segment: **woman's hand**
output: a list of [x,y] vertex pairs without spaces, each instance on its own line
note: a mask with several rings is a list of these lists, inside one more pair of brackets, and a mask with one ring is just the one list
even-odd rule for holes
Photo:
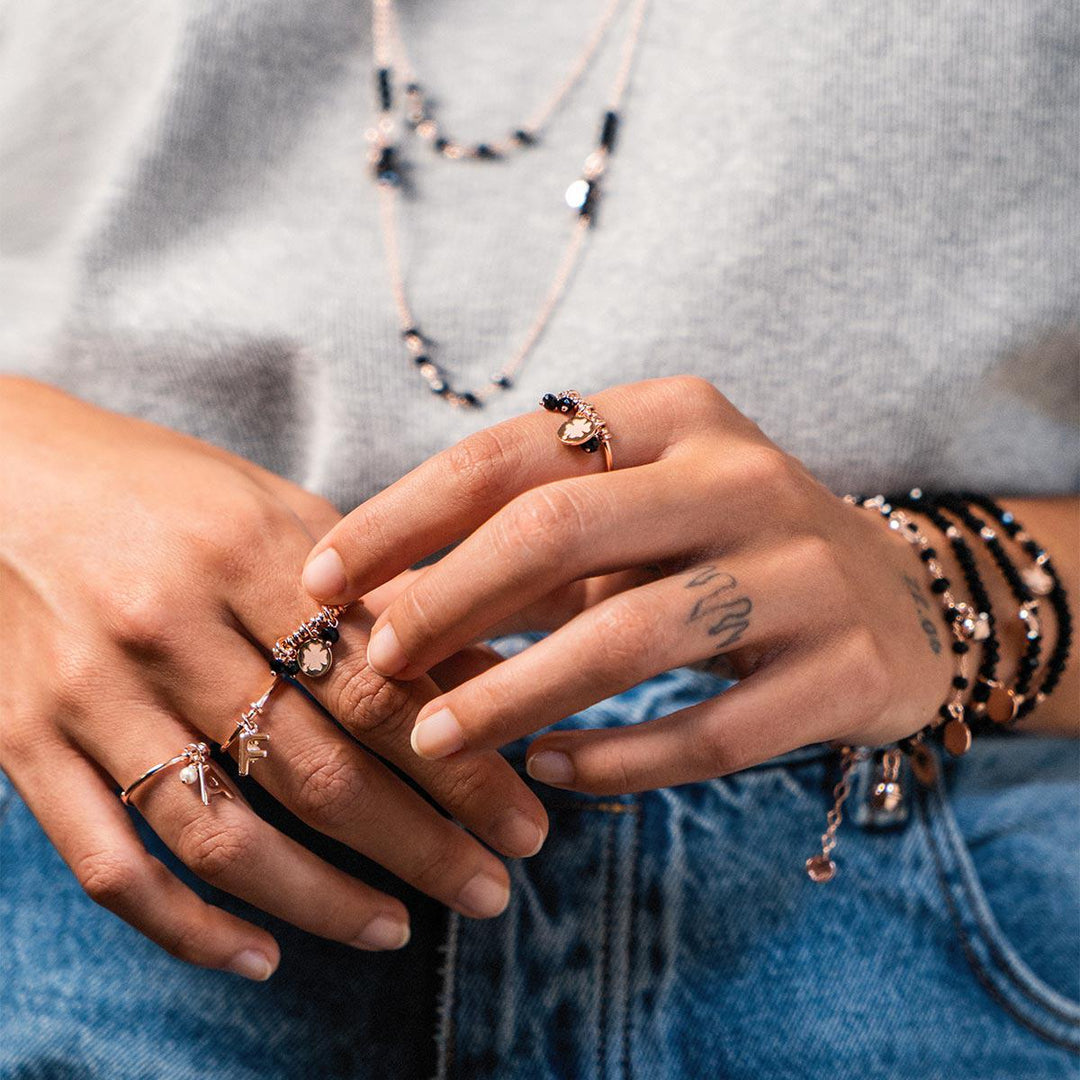
[[[316,611],[299,584],[299,569],[313,541],[340,518],[328,503],[236,457],[150,424],[104,412],[39,384],[7,378],[0,382],[3,615],[0,632],[6,663],[0,698],[3,720],[0,763],[90,895],[182,959],[263,979],[277,966],[278,948],[268,933],[203,902],[144,850],[115,790],[199,739],[218,744],[230,735],[240,714],[270,683],[267,647]],[[251,766],[251,776],[307,823],[378,862],[414,886],[470,916],[496,915],[506,904],[509,877],[499,859],[430,805],[347,733],[415,778],[460,822],[503,853],[525,856],[540,846],[547,823],[543,809],[501,756],[487,753],[447,771],[415,757],[408,744],[415,711],[439,689],[427,678],[409,686],[388,683],[368,669],[364,656],[370,617],[358,604],[343,617],[334,667],[307,687],[345,732],[294,688],[280,686],[260,719],[271,753]],[[408,915],[402,904],[329,865],[258,818],[226,779],[236,799],[212,798],[206,807],[173,769],[141,786],[134,801],[156,832],[188,866],[210,883],[308,931],[363,948],[397,948],[408,938]],[[474,654],[446,662],[444,686],[482,670],[487,660]]]
[[427,462],[347,516],[316,545],[305,569],[304,584],[326,603],[363,594],[413,562],[458,540],[458,546],[406,586],[374,623],[368,656],[373,667],[400,680],[414,679],[469,641],[527,627],[554,631],[524,651],[425,704],[412,735],[413,748],[425,760],[497,747],[674,667],[710,660],[739,676],[739,684],[716,699],[628,729],[548,732],[529,747],[529,772],[541,781],[596,793],[625,792],[719,776],[815,741],[878,744],[904,737],[928,723],[946,697],[952,676],[951,636],[911,545],[826,490],[799,462],[782,451],[708,383],[695,377],[675,377],[618,387],[589,398],[612,431],[616,470],[604,474],[599,455],[584,454],[557,441],[558,418],[540,410],[477,433]]

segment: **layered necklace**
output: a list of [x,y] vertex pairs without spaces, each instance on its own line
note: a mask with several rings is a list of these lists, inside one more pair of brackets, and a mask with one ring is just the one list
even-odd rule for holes
[[402,177],[395,99],[404,101],[402,127],[426,143],[444,160],[463,163],[494,162],[534,146],[542,137],[552,117],[585,74],[625,0],[610,0],[567,75],[527,119],[503,138],[465,144],[447,137],[435,118],[428,99],[412,67],[405,48],[394,0],[372,0],[372,32],[377,120],[368,134],[373,175],[377,186],[387,271],[407,356],[431,392],[456,407],[478,407],[491,396],[512,386],[515,376],[537,344],[566,291],[595,220],[601,181],[614,148],[622,105],[649,0],[631,0],[632,8],[619,66],[602,112],[597,143],[585,160],[581,174],[566,190],[566,202],[575,215],[574,225],[549,286],[522,341],[507,362],[494,371],[483,386],[466,391],[452,386],[446,370],[431,357],[433,340],[424,332],[409,302],[402,266],[398,224]]

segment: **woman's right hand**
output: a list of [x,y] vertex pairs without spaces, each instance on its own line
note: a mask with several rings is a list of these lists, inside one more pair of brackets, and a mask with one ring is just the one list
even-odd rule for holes
[[[7,663],[0,689],[0,763],[88,894],[182,960],[266,979],[278,964],[279,950],[269,933],[203,901],[146,851],[115,791],[194,741],[223,742],[240,714],[268,686],[268,646],[315,613],[298,580],[311,543],[340,518],[329,503],[237,457],[153,424],[109,413],[26,379],[0,381],[2,644]],[[252,764],[251,775],[303,821],[380,863],[408,883],[468,916],[493,917],[505,907],[509,885],[503,864],[357,743],[407,772],[461,824],[504,854],[524,856],[539,848],[547,828],[543,808],[506,762],[494,752],[457,763],[426,763],[410,751],[409,736],[417,710],[440,691],[434,682],[392,683],[374,674],[364,660],[372,615],[357,603],[343,616],[332,671],[305,684],[344,731],[296,690],[284,685],[271,698],[259,726],[271,735],[269,756]],[[202,800],[171,769],[141,786],[133,801],[155,831],[188,867],[210,883],[310,932],[366,949],[396,948],[408,939],[408,914],[401,903],[331,866],[257,817],[227,778],[222,780],[237,797]]]

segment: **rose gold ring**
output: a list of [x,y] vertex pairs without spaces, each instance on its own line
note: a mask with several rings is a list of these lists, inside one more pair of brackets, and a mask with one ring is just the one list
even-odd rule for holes
[[233,794],[219,779],[210,760],[210,751],[206,743],[190,743],[179,755],[153,766],[120,792],[120,798],[124,805],[129,805],[136,790],[153,778],[174,766],[181,765],[179,780],[186,785],[198,784],[198,790],[203,806],[208,805],[212,796],[223,795],[232,800]]
[[259,729],[258,722],[268,701],[275,690],[283,681],[281,676],[275,672],[272,682],[260,698],[250,703],[247,709],[241,713],[232,732],[225,741],[220,744],[220,749],[225,752],[236,742],[238,752],[237,761],[239,774],[243,776],[249,775],[252,762],[268,758],[269,748],[263,745],[270,742],[270,734]]
[[539,403],[547,410],[569,416],[557,430],[557,436],[563,444],[582,449],[585,453],[603,452],[606,471],[613,471],[613,458],[610,445],[611,435],[606,423],[593,406],[572,389],[558,394],[546,393]]
[[271,670],[277,676],[293,676],[303,674],[311,678],[320,678],[329,671],[333,662],[332,647],[339,639],[338,625],[340,616],[349,605],[323,606],[320,611],[288,635],[278,640],[272,648]]

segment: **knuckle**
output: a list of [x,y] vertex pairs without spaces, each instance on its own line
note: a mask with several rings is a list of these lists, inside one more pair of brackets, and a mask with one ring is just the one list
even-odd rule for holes
[[849,689],[856,701],[859,712],[867,715],[880,713],[887,706],[889,694],[889,676],[885,653],[874,634],[867,627],[859,626],[850,632],[845,665]]
[[161,588],[144,588],[136,590],[127,590],[113,598],[107,616],[109,627],[118,645],[127,652],[154,653],[165,650],[175,634],[177,624],[176,605],[172,603]]
[[406,684],[397,683],[378,674],[365,664],[339,669],[339,675],[331,691],[334,715],[354,734],[393,733],[412,720],[419,708]]
[[204,927],[195,922],[186,920],[178,922],[171,921],[159,943],[169,954],[187,962],[198,963],[206,952],[206,932]]
[[84,643],[74,645],[68,650],[54,657],[53,692],[60,711],[77,711],[83,708],[99,694],[106,680],[101,659],[96,649]]
[[739,462],[738,468],[745,484],[755,489],[764,489],[775,495],[789,486],[793,477],[793,472],[788,455],[771,443],[751,444],[745,448]]
[[506,470],[510,451],[502,436],[494,429],[484,429],[467,437],[447,450],[447,466],[454,479],[456,488],[462,499],[472,505],[489,502],[505,485]]
[[501,555],[513,558],[523,552],[534,555],[554,551],[563,551],[575,537],[583,535],[588,528],[588,513],[586,505],[573,486],[567,484],[553,483],[533,490],[517,498],[492,521],[496,526],[495,540]]
[[799,573],[821,585],[835,585],[841,576],[842,564],[840,556],[835,546],[822,535],[815,533],[807,533],[796,538],[791,545],[790,560]]
[[137,859],[117,850],[103,849],[83,855],[73,868],[76,878],[86,895],[96,903],[110,909],[118,905],[141,881],[144,872]]
[[432,792],[443,806],[461,816],[460,811],[466,811],[476,801],[484,801],[488,791],[489,772],[482,759],[473,758],[456,761],[452,768],[443,770],[440,775],[438,791]]
[[693,408],[711,412],[728,405],[727,400],[711,381],[702,376],[691,374],[683,374],[672,377],[672,388],[679,398],[680,402]]
[[616,596],[605,603],[595,616],[595,645],[601,664],[617,671],[635,670],[641,664],[642,658],[649,650],[655,635],[656,622],[641,604],[626,596]]
[[351,821],[364,816],[364,805],[366,786],[357,764],[338,748],[328,749],[324,747],[317,761],[311,761],[315,754],[307,754],[295,763],[299,778],[291,800],[295,811],[303,820],[316,823],[326,830],[341,830]]
[[466,845],[464,834],[454,826],[459,835],[449,842],[429,843],[422,853],[418,850],[413,852],[416,862],[415,870],[410,876],[413,884],[423,892],[434,897],[453,895],[454,884],[467,879],[469,875],[470,857],[464,849]]
[[213,885],[226,880],[250,857],[254,855],[255,837],[250,827],[232,823],[221,822],[208,815],[198,815],[182,828],[177,844],[177,851],[182,861],[199,876]]

